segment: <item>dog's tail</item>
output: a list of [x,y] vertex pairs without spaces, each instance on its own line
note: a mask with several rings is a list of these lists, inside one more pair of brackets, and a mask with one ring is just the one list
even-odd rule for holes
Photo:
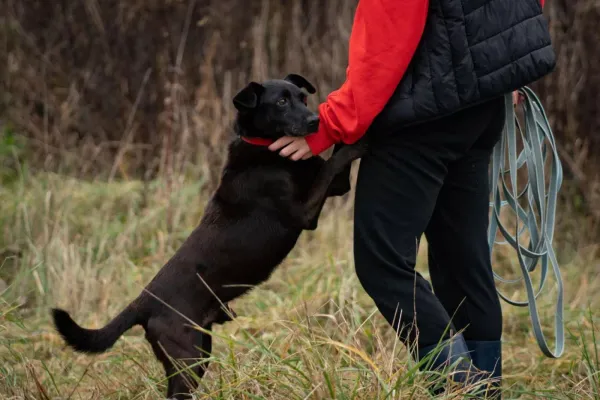
[[57,330],[67,344],[77,351],[88,353],[100,353],[105,351],[114,345],[121,335],[135,325],[139,323],[139,313],[131,304],[105,326],[100,329],[87,329],[83,328],[76,323],[67,312],[61,309],[52,309],[52,314],[55,326]]

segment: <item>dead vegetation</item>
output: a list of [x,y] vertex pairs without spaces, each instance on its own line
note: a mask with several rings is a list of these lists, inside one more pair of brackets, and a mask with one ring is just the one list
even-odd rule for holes
[[[249,80],[283,75],[292,71],[304,74],[316,83],[320,93],[310,101],[313,107],[344,80],[347,57],[347,45],[356,1],[330,0],[260,0],[252,1],[230,0],[81,0],[5,0],[0,7],[0,50],[8,56],[0,69],[3,86],[0,115],[26,137],[32,166],[46,170],[56,170],[80,177],[111,179],[181,175],[190,171],[189,166],[202,166],[202,173],[210,185],[217,179],[218,169],[209,167],[221,164],[224,143],[230,132],[232,94]],[[596,72],[600,56],[595,47],[600,38],[600,0],[551,0],[545,5],[558,57],[556,72],[535,85],[550,116],[566,172],[562,209],[586,217],[586,232],[597,232],[600,215],[600,116],[595,111],[600,98],[600,75]]]
[[[154,364],[139,332],[133,331],[110,353],[94,360],[67,352],[49,324],[46,306],[54,303],[71,309],[97,327],[140,290],[180,244],[201,215],[209,189],[217,180],[232,117],[231,97],[245,82],[297,71],[316,83],[320,93],[309,100],[313,108],[344,80],[347,46],[356,0],[2,0],[0,6],[0,114],[0,232],[0,302],[0,398],[65,398],[82,394],[90,398],[157,398],[163,390],[158,364]],[[207,386],[207,398],[292,398],[426,398],[422,380],[356,280],[351,259],[351,203],[338,198],[326,210],[318,231],[307,234],[271,281],[241,301],[236,311],[244,317],[221,331]],[[533,338],[527,308],[506,307],[506,387],[512,398],[598,398],[597,317],[591,311],[599,308],[598,237],[600,217],[600,117],[595,113],[600,97],[599,53],[594,48],[600,37],[600,0],[547,0],[546,9],[558,57],[557,71],[534,86],[550,117],[565,170],[556,234],[565,286],[568,335],[567,352],[561,360],[543,359]],[[556,293],[550,283],[541,302],[544,328],[551,330]],[[497,251],[495,267],[504,277],[514,278],[514,252]],[[518,285],[500,290],[524,301],[524,292]],[[14,134],[25,140],[26,150],[17,152],[11,148]]]

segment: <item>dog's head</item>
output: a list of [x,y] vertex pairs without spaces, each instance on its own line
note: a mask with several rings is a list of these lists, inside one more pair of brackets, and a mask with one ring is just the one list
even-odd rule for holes
[[307,94],[301,89],[305,89],[308,93],[313,94],[317,91],[310,82],[300,75],[290,74],[283,79],[271,80],[261,83],[251,82],[234,97],[233,102],[238,112],[237,124],[244,134],[256,137],[275,139],[285,136],[295,136],[300,137],[316,132],[318,128],[319,119],[317,114],[307,108]]

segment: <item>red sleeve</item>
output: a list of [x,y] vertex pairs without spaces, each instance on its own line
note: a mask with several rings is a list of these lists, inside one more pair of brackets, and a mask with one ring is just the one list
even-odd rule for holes
[[544,7],[545,3],[545,0],[540,0],[541,2],[542,7]]
[[312,153],[316,155],[324,151],[336,143],[342,142],[350,144],[358,140],[366,131],[376,116],[381,112],[401,80],[412,58],[421,38],[425,24],[428,11],[428,0],[359,0],[355,15],[349,43],[349,63],[344,84],[337,90],[329,94],[325,102],[319,105],[320,122],[318,132],[306,138]]

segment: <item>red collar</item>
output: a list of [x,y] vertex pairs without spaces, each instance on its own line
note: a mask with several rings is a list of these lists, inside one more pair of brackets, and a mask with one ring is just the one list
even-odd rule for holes
[[253,137],[247,137],[241,136],[241,139],[246,142],[255,145],[263,146],[267,146],[271,145],[274,141],[275,140],[265,138]]

